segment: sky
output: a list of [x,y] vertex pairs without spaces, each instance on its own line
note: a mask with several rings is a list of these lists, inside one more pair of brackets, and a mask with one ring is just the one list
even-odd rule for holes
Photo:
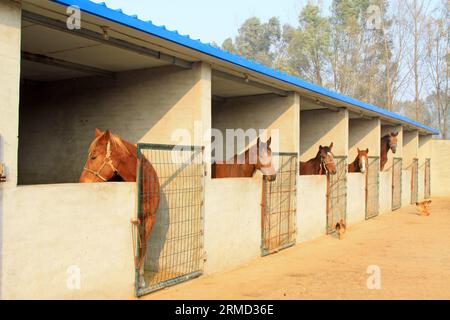
[[[111,8],[116,9],[120,8],[127,14],[137,14],[141,20],[150,20],[157,25],[164,25],[171,30],[175,29],[184,34],[188,34],[193,38],[208,42],[214,41],[220,45],[226,38],[235,36],[240,25],[248,18],[252,16],[257,16],[263,21],[267,21],[270,17],[275,16],[279,17],[281,22],[297,25],[298,14],[303,6],[308,3],[308,0],[157,0],[94,0],[94,2],[105,2]],[[325,8],[329,7],[330,0],[315,0],[322,2]]]
[[[332,0],[156,0],[90,0],[94,2],[105,2],[112,9],[121,9],[128,15],[137,14],[141,20],[150,20],[157,25],[164,25],[170,30],[177,30],[182,34],[187,34],[195,39],[199,39],[205,42],[215,42],[220,45],[228,37],[234,38],[241,24],[249,17],[256,16],[264,22],[274,16],[278,16],[282,24],[287,23],[297,27],[298,15],[302,7],[311,2],[320,6],[325,15],[329,15]],[[425,0],[430,6],[434,6],[442,0]]]

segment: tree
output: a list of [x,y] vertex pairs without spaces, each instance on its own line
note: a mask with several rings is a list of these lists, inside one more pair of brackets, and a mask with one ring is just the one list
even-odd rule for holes
[[287,43],[288,61],[289,69],[294,73],[305,79],[323,86],[323,80],[325,68],[329,55],[330,33],[330,25],[327,18],[320,16],[320,11],[318,6],[309,4],[304,7],[299,16],[299,26],[297,29],[291,28],[285,28],[283,37]]
[[271,67],[276,58],[276,52],[273,50],[276,45],[281,39],[281,26],[278,18],[272,17],[267,23],[263,23],[256,17],[251,17],[245,21],[239,29],[234,44],[231,38],[226,39],[222,45],[222,48],[231,52],[236,53],[248,59],[254,60]]
[[449,45],[450,33],[449,12],[448,7],[444,4],[442,9],[438,11],[438,16],[435,18],[430,18],[426,27],[426,63],[432,92],[427,98],[427,102],[437,117],[436,121],[444,140],[449,137],[449,104],[450,97],[449,88],[449,75],[450,63]]

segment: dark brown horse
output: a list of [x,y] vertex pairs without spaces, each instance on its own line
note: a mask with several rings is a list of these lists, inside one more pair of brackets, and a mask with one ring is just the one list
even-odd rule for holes
[[233,156],[233,159],[223,162],[216,161],[212,165],[212,178],[222,178],[245,177],[252,177],[257,170],[260,170],[265,180],[272,181],[276,180],[276,172],[272,163],[272,152],[270,147],[271,141],[270,137],[265,143],[260,141],[258,137],[257,143],[248,149],[242,154]]
[[336,166],[334,162],[334,157],[332,153],[333,142],[328,146],[324,146],[320,145],[319,150],[315,158],[310,159],[306,162],[300,162],[300,175],[324,175],[328,173],[332,175],[336,174]]
[[357,156],[353,162],[348,165],[348,172],[359,172],[363,173],[367,172],[368,168],[368,157],[369,149],[363,150],[359,150],[361,149],[357,148],[357,152],[358,152]]
[[[136,182],[136,178],[138,161],[136,152],[137,146],[114,135],[107,130],[103,133],[96,129],[95,138],[89,148],[88,157],[79,180],[82,183],[117,181]],[[140,247],[139,258],[135,262],[136,266],[140,271],[140,286],[145,286],[144,277],[144,265],[147,252],[147,242],[156,219],[156,213],[159,205],[160,197],[160,186],[157,174],[150,162],[143,155],[141,158],[141,194],[144,195],[141,199],[141,210],[139,219],[133,223],[143,226],[144,232],[139,234]]]
[[380,153],[380,171],[383,171],[384,168],[388,160],[387,154],[390,149],[394,154],[396,153],[397,141],[398,132],[394,133],[389,132],[389,133],[384,136],[381,138]]

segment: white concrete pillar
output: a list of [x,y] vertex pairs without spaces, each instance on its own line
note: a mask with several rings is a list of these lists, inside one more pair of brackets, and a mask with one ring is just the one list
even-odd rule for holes
[[418,130],[407,131],[403,130],[403,149],[402,153],[403,163],[403,168],[406,169],[410,167],[413,160],[414,159],[418,158],[419,140]]
[[2,67],[0,75],[0,162],[5,164],[6,170],[7,182],[0,184],[0,287],[0,298],[7,298],[7,283],[6,279],[8,271],[6,267],[6,261],[11,258],[8,254],[10,243],[5,239],[11,239],[11,234],[12,230],[9,226],[11,215],[18,214],[13,210],[14,202],[14,193],[17,183],[17,163],[18,141],[19,101],[20,76],[21,24],[21,4],[8,0],[0,0],[0,59]]
[[[418,151],[419,167],[419,200],[424,199],[425,193],[425,176],[426,160],[431,158],[432,135],[419,135],[419,147]],[[431,161],[430,164],[431,167]]]

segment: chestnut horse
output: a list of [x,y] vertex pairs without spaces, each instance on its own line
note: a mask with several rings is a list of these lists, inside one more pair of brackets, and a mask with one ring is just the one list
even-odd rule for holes
[[[260,170],[263,175],[263,178],[269,181],[274,181],[276,178],[276,172],[272,163],[272,152],[270,147],[271,141],[270,137],[265,143],[260,141],[258,137],[257,143],[248,149],[242,154],[234,156],[232,160],[225,161],[225,163],[216,161],[212,165],[212,178],[250,177],[252,177],[257,170]],[[256,160],[251,160],[253,155]],[[243,160],[239,161],[241,157]]]
[[336,174],[336,166],[334,162],[334,157],[332,153],[333,142],[328,146],[324,146],[320,145],[319,150],[315,158],[310,159],[306,162],[300,162],[300,175],[324,175],[328,173],[332,175]]
[[358,172],[365,173],[368,169],[368,157],[369,149],[363,150],[359,150],[361,149],[357,148],[357,152],[358,152],[357,156],[353,162],[348,165],[348,172]]
[[390,151],[391,149],[394,154],[396,153],[397,141],[398,132],[394,133],[389,132],[389,133],[384,136],[381,138],[380,153],[380,171],[384,171],[383,170],[388,160],[387,156],[389,149]]
[[[136,178],[138,162],[136,151],[137,151],[137,146],[114,135],[107,130],[103,133],[96,129],[95,134],[95,138],[89,148],[88,157],[79,180],[82,183],[117,181],[136,182]],[[136,259],[135,263],[140,272],[140,287],[145,286],[144,276],[144,265],[147,252],[147,243],[156,218],[156,213],[159,205],[160,197],[160,186],[157,174],[151,163],[142,155],[141,160],[141,194],[146,196],[141,197],[141,210],[140,217],[135,223],[143,227],[144,231],[139,233],[140,246],[139,259]]]

